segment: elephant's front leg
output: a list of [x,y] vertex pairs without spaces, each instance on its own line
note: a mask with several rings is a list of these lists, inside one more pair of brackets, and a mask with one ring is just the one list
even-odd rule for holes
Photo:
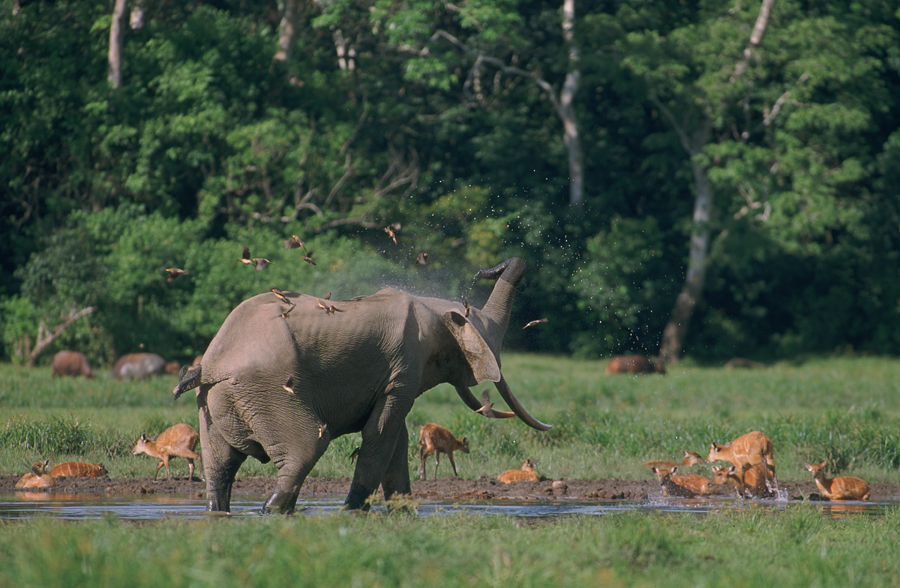
[[389,395],[384,396],[376,405],[362,431],[362,441],[353,480],[344,507],[351,510],[367,508],[367,500],[384,481],[385,493],[410,493],[407,454],[408,436],[404,420],[412,406],[413,398],[407,398],[397,393],[403,388],[396,386]]

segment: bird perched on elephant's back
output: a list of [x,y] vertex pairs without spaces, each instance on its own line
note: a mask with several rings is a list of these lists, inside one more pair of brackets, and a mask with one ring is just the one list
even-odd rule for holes
[[[204,354],[201,365],[183,370],[174,396],[197,387],[200,433],[206,471],[208,510],[228,511],[235,475],[247,456],[275,463],[279,471],[276,490],[266,501],[265,510],[293,511],[301,485],[332,440],[349,432],[363,432],[354,476],[345,506],[351,509],[364,508],[369,497],[381,486],[386,498],[410,492],[406,419],[416,397],[440,383],[450,383],[470,409],[477,412],[483,405],[468,388],[483,382],[494,381],[501,396],[523,422],[541,431],[551,428],[530,415],[516,399],[500,372],[499,351],[506,331],[516,288],[526,269],[523,260],[513,257],[494,268],[480,271],[476,277],[497,280],[491,295],[482,309],[470,308],[468,316],[462,303],[435,298],[414,296],[391,288],[347,301],[331,301],[337,312],[323,312],[316,297],[281,291],[284,301],[270,291],[246,300],[230,314]],[[291,314],[284,313],[287,304],[293,305]],[[290,379],[290,392],[284,385]]]

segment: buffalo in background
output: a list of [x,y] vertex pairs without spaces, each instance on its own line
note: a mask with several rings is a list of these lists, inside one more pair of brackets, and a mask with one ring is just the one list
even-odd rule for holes
[[82,376],[90,379],[94,377],[94,374],[86,356],[80,352],[70,351],[60,351],[54,355],[51,366],[53,376]]
[[133,354],[126,354],[117,360],[112,369],[112,377],[117,380],[139,380],[157,376],[165,372],[166,368],[166,362],[161,356],[151,353],[135,353]]

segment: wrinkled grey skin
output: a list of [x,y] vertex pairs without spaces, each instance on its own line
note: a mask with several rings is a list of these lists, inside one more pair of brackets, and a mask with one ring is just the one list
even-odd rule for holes
[[112,377],[118,380],[137,380],[144,379],[159,375],[163,373],[165,369],[165,361],[160,355],[149,353],[137,353],[122,356],[114,365],[112,371]]
[[[507,326],[517,283],[525,272],[522,260],[515,257],[490,270],[483,270],[476,276],[498,280],[484,309],[466,308],[458,302],[413,296],[391,288],[369,296],[346,301],[321,301],[314,297],[290,293],[285,294],[295,306],[285,318],[289,306],[268,292],[242,302],[228,317],[203,356],[201,365],[183,370],[174,396],[196,387],[209,511],[229,511],[232,486],[239,467],[249,455],[264,463],[273,460],[278,469],[277,488],[267,500],[263,510],[290,513],[294,509],[301,485],[332,439],[351,432],[362,432],[362,442],[351,487],[344,506],[349,509],[366,508],[366,501],[381,485],[388,500],[395,494],[410,494],[406,418],[416,398],[439,383],[449,382],[473,411],[483,408],[468,388],[490,380],[519,418],[539,431],[551,428],[532,417],[516,400],[501,374],[498,354]],[[324,308],[333,304],[337,311],[329,312]]]

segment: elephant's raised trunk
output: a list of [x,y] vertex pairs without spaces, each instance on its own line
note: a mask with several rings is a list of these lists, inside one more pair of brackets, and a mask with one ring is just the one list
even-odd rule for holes
[[481,278],[498,280],[488,300],[482,309],[482,315],[492,323],[488,329],[487,340],[497,354],[508,326],[513,301],[515,297],[517,286],[525,272],[525,262],[517,257],[513,257],[493,268],[480,270],[476,275],[476,279]]
[[[525,272],[525,262],[516,256],[490,269],[483,269],[476,274],[476,278],[496,279],[497,282],[487,302],[481,310],[482,316],[489,322],[486,339],[497,357],[499,349],[506,332],[517,287]],[[521,405],[501,374],[500,380],[496,382],[496,386],[503,399],[519,419],[535,429],[545,431],[552,427],[536,419]],[[471,400],[464,398],[470,406],[476,401],[473,396]]]

